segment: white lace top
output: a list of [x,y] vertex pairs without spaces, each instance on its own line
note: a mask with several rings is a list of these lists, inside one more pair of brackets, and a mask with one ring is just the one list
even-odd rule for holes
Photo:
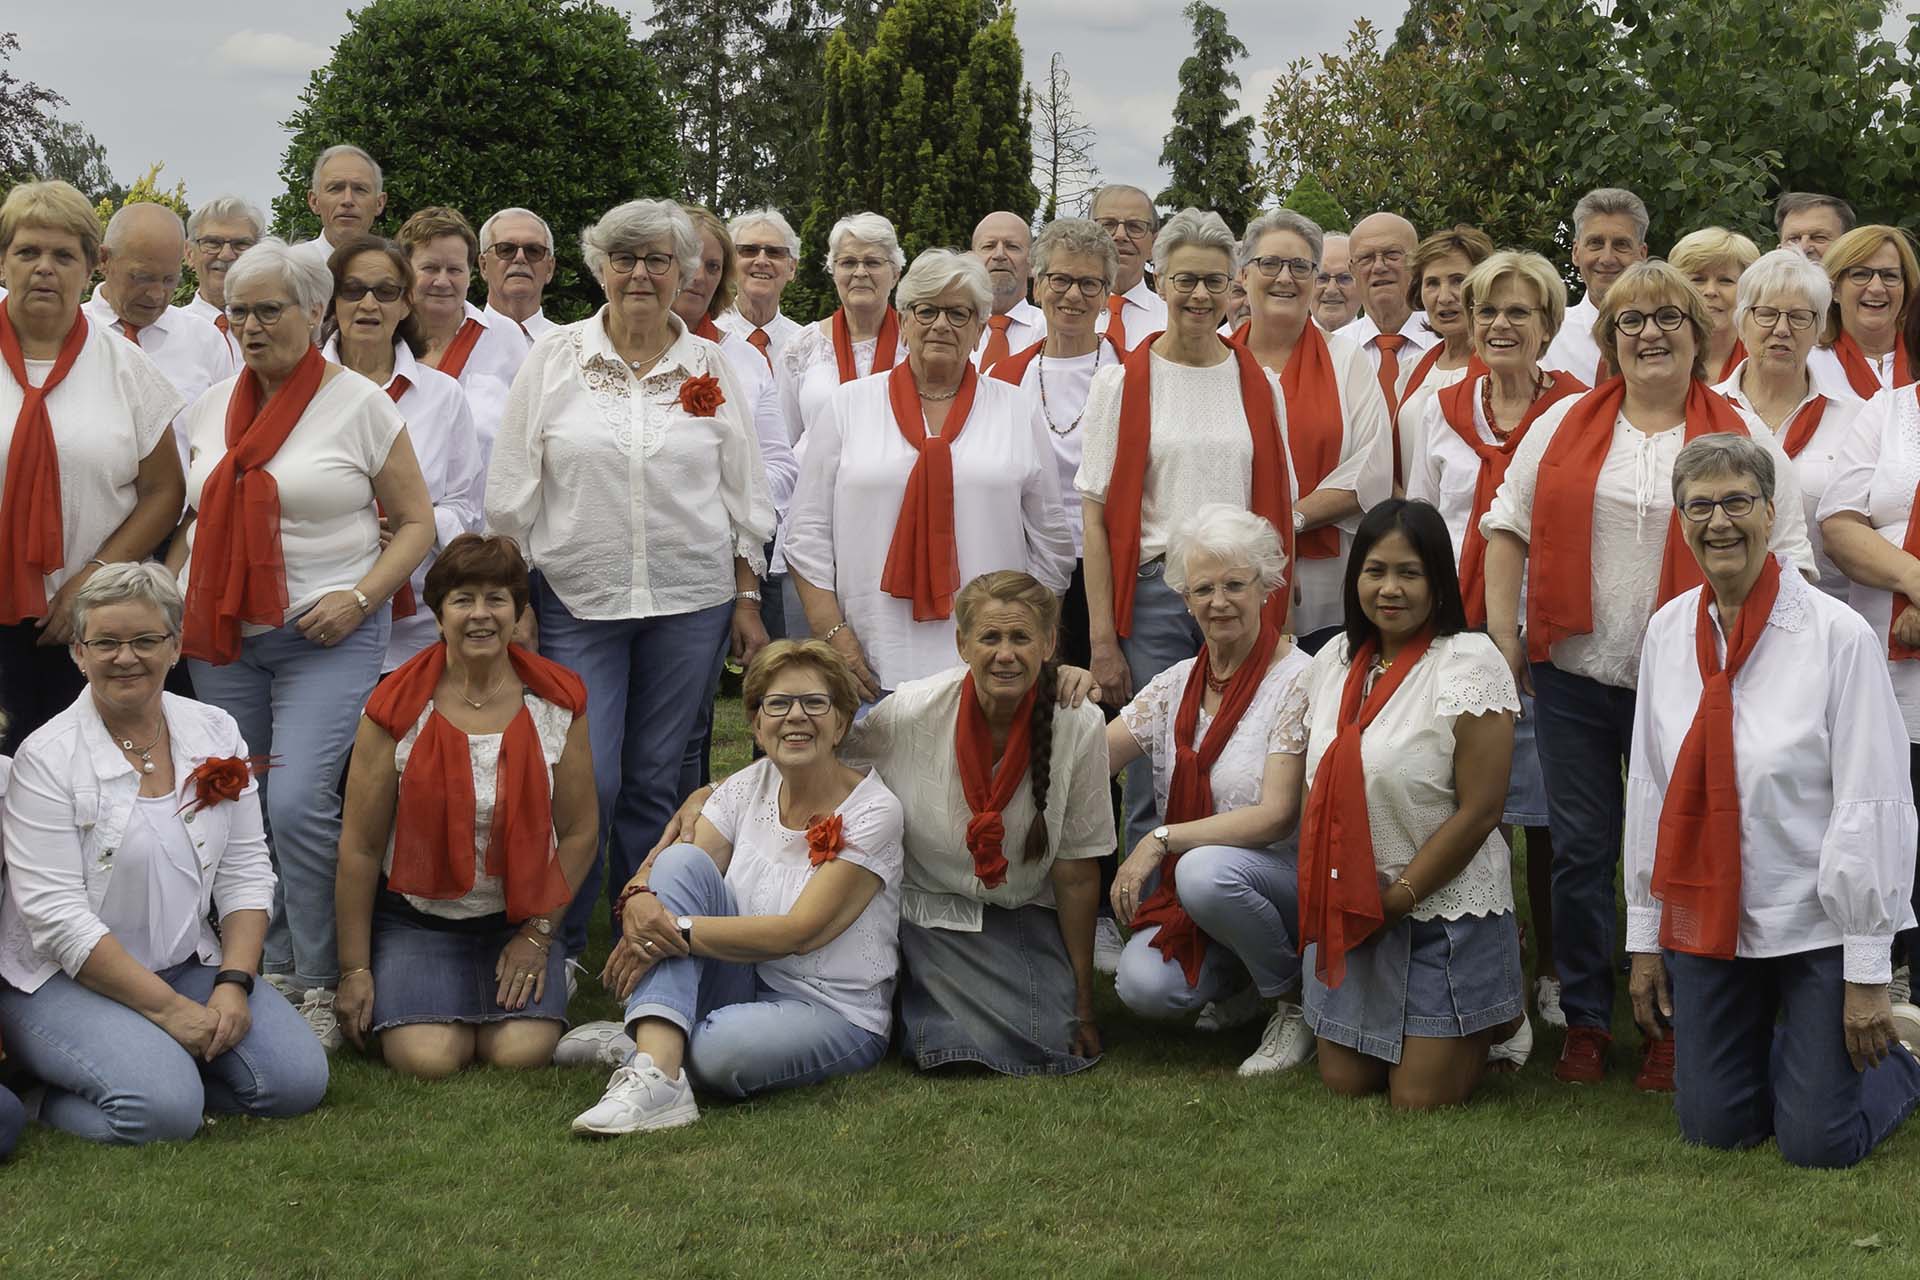
[[[1455,722],[1458,716],[1520,710],[1518,695],[1509,669],[1492,642],[1483,634],[1470,632],[1437,639],[1361,737],[1368,810],[1376,864],[1383,887],[1397,877],[1458,806],[1455,784]],[[1294,742],[1306,726],[1306,777],[1309,789],[1322,756],[1336,738],[1339,706],[1348,670],[1346,637],[1329,641],[1285,699],[1280,719],[1290,722]],[[1496,828],[1454,881],[1430,893],[1411,915],[1419,920],[1495,914],[1513,910],[1508,848]]]
[[[889,1034],[892,990],[898,967],[898,927],[904,860],[902,806],[876,771],[870,771],[835,811],[842,817],[844,846],[837,857],[879,877],[883,886],[857,918],[828,944],[810,953],[759,962],[755,971],[770,987],[826,1004],[855,1025],[882,1035]],[[817,871],[810,861],[805,831],[783,826],[779,813],[780,773],[766,758],[727,778],[708,798],[701,814],[733,847],[725,878],[742,916],[784,915],[791,910]]]
[[[1306,748],[1304,725],[1281,716],[1282,702],[1311,664],[1311,659],[1288,640],[1267,670],[1251,704],[1208,774],[1216,813],[1250,807],[1260,801],[1267,758],[1271,754],[1297,754]],[[1123,724],[1152,763],[1156,812],[1164,822],[1176,754],[1174,726],[1190,672],[1199,658],[1189,658],[1161,672],[1119,713]],[[1195,746],[1203,741],[1214,717],[1202,707],[1196,729]],[[1290,836],[1273,847],[1282,848],[1294,843]]]
[[[473,889],[461,899],[441,900],[405,895],[407,902],[422,913],[448,919],[467,919],[503,913],[506,908],[504,881],[487,873],[485,863],[496,799],[498,765],[504,734],[469,734],[468,739],[475,794],[475,873]],[[522,700],[532,716],[550,777],[562,754],[573,717],[567,709],[526,692]],[[416,742],[434,708],[431,701],[395,748],[395,769],[403,773]],[[382,871],[391,874],[394,854],[393,834],[389,833]]]

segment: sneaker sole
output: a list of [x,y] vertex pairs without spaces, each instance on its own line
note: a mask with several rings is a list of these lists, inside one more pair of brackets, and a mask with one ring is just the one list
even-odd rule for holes
[[1277,1060],[1265,1060],[1257,1067],[1249,1069],[1249,1064],[1243,1062],[1236,1072],[1239,1078],[1255,1078],[1266,1075],[1283,1073],[1303,1067],[1313,1060],[1315,1054],[1310,1052],[1307,1057],[1292,1065],[1283,1065]]
[[647,1118],[632,1126],[594,1126],[577,1117],[570,1127],[573,1135],[585,1137],[612,1137],[641,1132],[650,1132],[689,1126],[698,1120],[699,1112],[696,1104],[691,1101],[677,1106],[660,1116]]

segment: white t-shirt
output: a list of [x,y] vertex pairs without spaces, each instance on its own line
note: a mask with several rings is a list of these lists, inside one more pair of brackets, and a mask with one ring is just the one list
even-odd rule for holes
[[1099,369],[1118,363],[1111,344],[1101,340],[1092,353],[1077,357],[1049,358],[1042,353],[1029,362],[1019,387],[1028,397],[1036,426],[1053,448],[1065,516],[1077,559],[1083,548],[1082,506],[1074,484],[1083,453],[1084,412],[1092,379]]
[[199,938],[199,909],[205,897],[198,855],[179,815],[179,797],[171,795],[138,798],[117,853],[117,866],[100,905],[99,919],[134,960],[154,972],[193,958]]

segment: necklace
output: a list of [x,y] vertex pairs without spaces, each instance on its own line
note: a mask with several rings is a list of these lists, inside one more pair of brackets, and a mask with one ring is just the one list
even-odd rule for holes
[[[1063,437],[1076,430],[1083,418],[1086,407],[1084,401],[1079,412],[1065,429],[1060,428],[1053,419],[1048,406],[1044,371],[1046,358],[1043,349],[1037,357],[1038,363],[1037,377],[1043,414],[1049,429],[1054,435]],[[1096,339],[1094,373],[1098,373],[1105,343]]]
[[135,745],[130,738],[118,739],[118,745],[123,752],[139,755],[141,761],[141,772],[148,774],[154,773],[157,767],[150,754],[165,734],[166,728],[163,720],[160,729],[153,740],[143,747]]
[[1212,692],[1223,694],[1231,680],[1231,675],[1223,677],[1216,677],[1209,662],[1205,669],[1205,676],[1207,688]]
[[669,336],[667,342],[651,355],[637,360],[630,360],[626,362],[637,375],[644,369],[652,365],[672,346],[674,339],[670,326]]
[[924,390],[919,393],[924,400],[939,402],[952,401],[957,395],[960,387],[957,383],[954,389],[943,394],[938,394]]
[[479,700],[474,700],[469,691],[463,690],[461,694],[462,700],[471,708],[477,710],[484,709],[487,704],[500,689],[505,682],[508,674],[512,674],[510,668],[508,673],[504,673],[497,679],[495,683]]
[[[1490,375],[1483,378],[1481,385],[1481,405],[1490,429],[1497,438],[1503,440],[1512,432],[1501,428],[1494,409],[1494,379]],[[1528,408],[1550,387],[1550,378],[1542,371],[1536,370],[1533,378],[1532,393],[1527,403]]]

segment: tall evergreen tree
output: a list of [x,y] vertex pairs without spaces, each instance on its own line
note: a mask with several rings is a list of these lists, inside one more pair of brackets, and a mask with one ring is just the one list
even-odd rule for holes
[[1173,125],[1165,137],[1160,162],[1171,170],[1171,185],[1157,197],[1163,207],[1176,209],[1188,206],[1216,210],[1233,229],[1243,227],[1258,210],[1261,191],[1252,158],[1254,120],[1249,114],[1230,119],[1237,106],[1234,94],[1242,83],[1229,64],[1248,55],[1247,47],[1229,31],[1224,12],[1202,0],[1193,0],[1183,11],[1193,27],[1195,50],[1181,65],[1178,76],[1180,88],[1173,110]]
[[1326,232],[1345,232],[1351,230],[1352,218],[1313,173],[1306,173],[1298,180],[1282,202],[1285,207],[1314,220]]

